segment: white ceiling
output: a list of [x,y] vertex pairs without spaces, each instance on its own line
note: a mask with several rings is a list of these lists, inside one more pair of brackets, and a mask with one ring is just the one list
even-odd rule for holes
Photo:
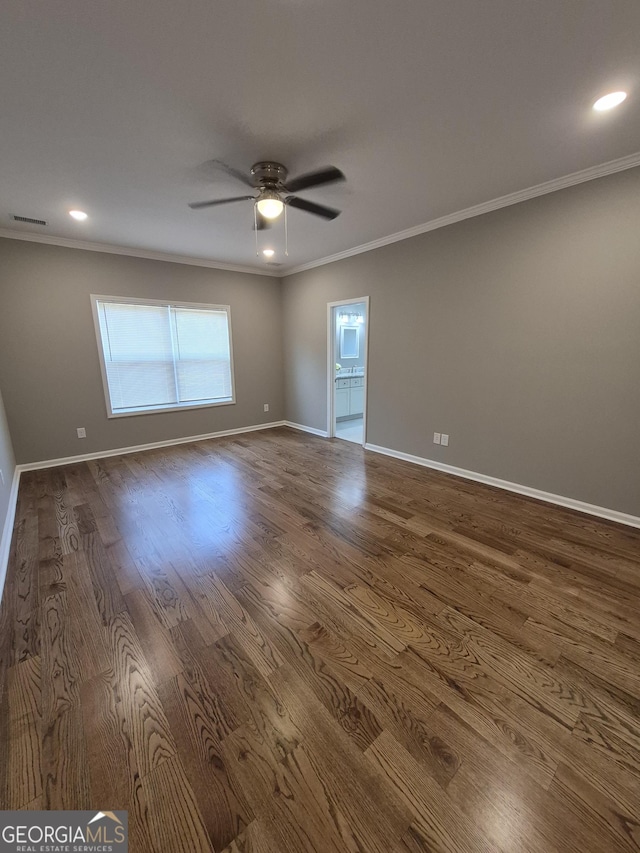
[[[289,259],[283,257],[284,239],[279,227],[259,236],[274,247],[283,270],[323,258],[458,211],[640,150],[640,3],[636,0],[483,0],[110,0],[103,2],[80,0],[4,0],[0,38],[0,227],[269,269],[255,254],[251,204],[247,202],[201,211],[189,210],[188,201],[245,194],[245,187],[203,163],[216,157],[246,172],[257,159],[279,159],[293,175],[333,163],[346,173],[347,183],[307,191],[303,196],[344,210],[332,223],[296,210],[289,210]],[[618,88],[630,92],[626,103],[610,113],[595,113],[590,106],[598,96]],[[47,229],[15,224],[13,214],[47,219]],[[75,206],[90,213],[85,223],[74,222],[66,212]]]

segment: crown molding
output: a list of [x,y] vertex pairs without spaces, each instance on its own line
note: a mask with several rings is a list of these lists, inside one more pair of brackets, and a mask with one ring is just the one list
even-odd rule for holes
[[487,201],[410,228],[338,253],[284,270],[281,275],[285,277],[363,253],[431,231],[505,207],[618,172],[626,170],[640,165],[640,151],[622,158],[592,167]]
[[96,242],[92,242],[29,232],[23,232],[12,229],[0,228],[0,237],[75,249],[119,255],[152,260],[196,266],[234,272],[280,278],[283,273],[270,270],[264,270],[253,267],[229,264],[212,260],[181,255]]

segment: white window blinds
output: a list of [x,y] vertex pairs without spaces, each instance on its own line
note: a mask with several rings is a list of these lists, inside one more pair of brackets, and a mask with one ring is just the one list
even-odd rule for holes
[[149,411],[233,402],[232,364],[229,310],[227,306],[195,306],[111,299],[104,297],[93,297],[99,340],[99,345],[110,415],[132,414]]

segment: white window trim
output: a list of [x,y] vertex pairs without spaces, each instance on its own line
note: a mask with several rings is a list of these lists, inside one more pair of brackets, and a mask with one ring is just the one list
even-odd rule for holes
[[[168,412],[184,411],[230,405],[234,405],[236,401],[233,347],[232,335],[231,306],[179,301],[149,299],[144,297],[129,297],[109,295],[92,294],[90,295],[95,332],[106,408],[108,418],[120,418]],[[143,409],[120,412],[113,412],[112,408],[106,369],[98,311],[98,302],[108,302],[119,304],[153,305],[176,308],[192,308],[225,311],[227,316],[229,343],[231,383],[232,396],[230,400],[215,402],[175,404],[169,406],[147,407]]]

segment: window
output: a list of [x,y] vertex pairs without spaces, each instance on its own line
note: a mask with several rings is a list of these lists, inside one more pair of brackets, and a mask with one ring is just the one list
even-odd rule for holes
[[98,296],[92,296],[92,301],[108,416],[113,417],[169,410],[235,403],[229,307]]

